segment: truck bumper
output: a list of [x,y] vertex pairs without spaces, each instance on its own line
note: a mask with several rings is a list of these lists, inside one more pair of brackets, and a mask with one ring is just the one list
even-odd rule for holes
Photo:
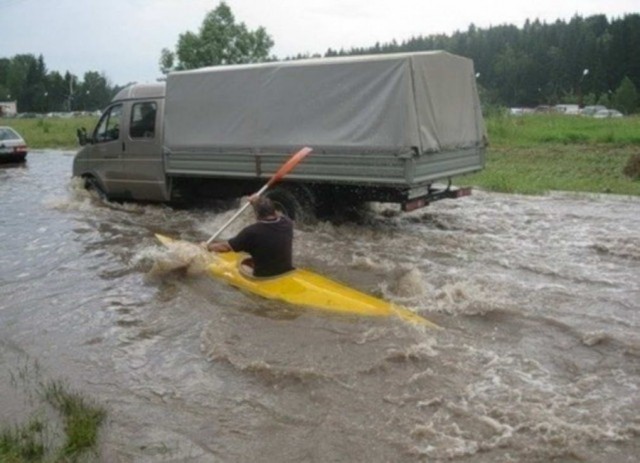
[[408,212],[424,207],[435,201],[443,199],[454,199],[471,195],[471,187],[455,188],[449,186],[440,189],[436,188],[429,188],[425,191],[420,191],[410,190],[407,200],[401,202],[401,207],[403,211]]

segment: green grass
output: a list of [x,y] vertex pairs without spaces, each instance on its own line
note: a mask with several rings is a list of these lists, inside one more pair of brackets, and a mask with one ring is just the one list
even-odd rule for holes
[[46,427],[44,423],[40,418],[34,417],[25,426],[11,430],[4,430],[0,435],[0,461],[8,463],[39,462],[43,461],[46,455],[47,439],[45,432]]
[[606,119],[600,119],[584,117],[548,114],[532,115],[516,117],[501,114],[486,119],[487,129],[491,145],[497,147],[529,147],[552,144],[572,145],[577,144],[634,145],[640,145],[640,117],[636,116],[630,117]]
[[0,462],[15,463],[74,462],[89,452],[94,451],[97,443],[98,432],[105,417],[105,412],[101,407],[91,404],[78,394],[69,392],[60,382],[51,382],[42,388],[39,395],[43,402],[53,408],[60,416],[64,429],[63,441],[57,448],[51,438],[53,425],[45,418],[47,414],[42,410],[35,413],[25,425],[3,430],[0,434]]
[[60,382],[52,382],[46,389],[44,395],[48,403],[54,407],[63,417],[66,437],[65,443],[59,452],[61,456],[71,457],[93,448],[97,442],[98,431],[105,417],[105,411],[101,408],[88,403],[82,396],[67,391]]
[[507,148],[492,148],[488,151],[486,168],[481,172],[464,178],[464,183],[474,185],[490,191],[525,194],[542,194],[551,190],[632,195],[640,195],[640,182],[622,174],[631,156],[640,154],[640,146],[618,147],[595,145],[552,145],[528,148],[517,147]]
[[76,130],[81,127],[85,127],[89,132],[95,127],[98,117],[78,117],[76,118],[42,118],[26,119],[0,118],[0,126],[10,126],[19,132],[25,139],[30,149],[43,149],[47,148],[70,149],[74,149],[78,147],[76,135]]
[[491,191],[526,194],[542,194],[550,190],[640,195],[640,171],[634,176],[624,175],[625,167],[640,155],[640,117],[630,117],[611,119],[599,119],[546,114],[520,117],[496,116],[486,120],[490,145],[487,151],[487,161],[485,169],[481,172],[465,178],[458,183],[470,184]]

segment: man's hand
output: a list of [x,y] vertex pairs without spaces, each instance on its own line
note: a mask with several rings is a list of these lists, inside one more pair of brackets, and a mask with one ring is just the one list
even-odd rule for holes
[[228,242],[224,241],[222,242],[216,242],[208,244],[205,242],[200,243],[200,245],[206,249],[207,251],[220,252],[228,252],[232,251],[232,249]]

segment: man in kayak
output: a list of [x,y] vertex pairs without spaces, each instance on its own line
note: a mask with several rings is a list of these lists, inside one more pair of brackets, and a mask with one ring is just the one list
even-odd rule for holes
[[249,199],[253,208],[257,221],[253,224],[246,227],[235,236],[227,241],[211,243],[207,247],[208,251],[223,252],[244,252],[249,253],[253,261],[253,276],[260,277],[266,277],[275,276],[293,270],[292,261],[293,223],[289,218],[277,212],[272,201],[265,197],[252,195]]

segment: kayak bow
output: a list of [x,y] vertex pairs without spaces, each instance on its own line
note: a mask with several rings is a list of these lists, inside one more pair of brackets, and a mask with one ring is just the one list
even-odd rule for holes
[[[403,307],[364,293],[305,269],[295,269],[279,276],[262,278],[252,277],[241,270],[241,263],[248,255],[241,253],[227,252],[215,254],[216,258],[207,266],[207,271],[210,276],[226,281],[233,286],[268,299],[285,301],[290,304],[341,313],[376,317],[395,316],[410,322],[439,329],[439,326]],[[157,239],[167,247],[176,241],[164,235],[156,234]]]

